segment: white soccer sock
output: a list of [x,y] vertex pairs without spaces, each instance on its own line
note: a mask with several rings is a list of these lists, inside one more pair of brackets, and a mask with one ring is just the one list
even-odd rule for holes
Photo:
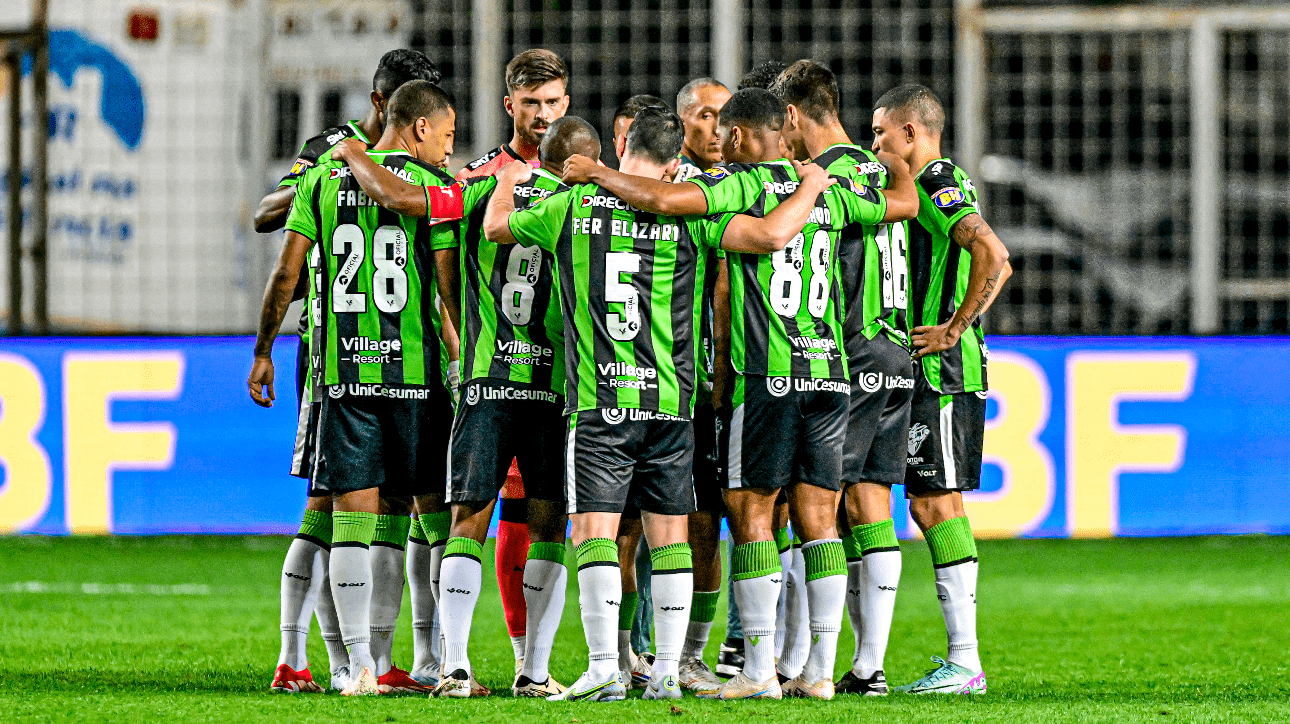
[[351,674],[356,677],[364,666],[375,671],[375,664],[370,653],[370,613],[372,582],[370,552],[367,546],[334,545],[330,555],[330,582],[342,639],[348,651],[351,665]]
[[526,620],[526,645],[523,653],[524,663],[521,673],[539,684],[549,678],[549,662],[555,636],[559,626],[566,600],[567,570],[565,563],[530,557],[526,562],[523,575],[524,595],[527,609]]
[[513,648],[513,653],[516,663],[523,659],[525,653],[527,634],[519,636],[510,636],[509,638]]
[[[584,634],[589,652],[588,673],[596,680],[602,680],[618,672],[618,650],[615,637],[622,598],[622,586],[620,569],[616,562],[616,548],[611,541],[604,539],[591,539],[579,547],[579,561],[578,580],[580,589],[579,600]],[[600,546],[605,549],[588,564],[584,548],[590,543],[604,541]],[[614,563],[605,559],[613,555]]]
[[863,633],[853,664],[853,673],[862,678],[870,678],[876,671],[884,669],[884,658],[888,643],[902,566],[901,551],[873,551],[863,557],[862,614],[864,622]]
[[801,673],[804,681],[811,682],[827,679],[832,680],[836,658],[837,640],[841,630],[841,621],[845,606],[846,588],[845,561],[840,539],[822,539],[805,543],[803,547],[804,554],[819,545],[828,544],[835,550],[837,559],[837,573],[833,575],[821,575],[805,582],[805,591],[809,606],[809,654]]
[[280,629],[282,633],[282,645],[277,665],[286,664],[296,671],[308,667],[306,644],[311,621],[322,587],[326,582],[324,548],[313,542],[299,537],[293,540],[284,559],[280,589]]
[[853,669],[860,660],[862,643],[865,623],[863,614],[864,598],[864,566],[863,559],[847,562],[847,581],[846,604],[847,615],[853,632],[854,645],[852,661]]
[[471,539],[454,537],[449,540],[441,566],[439,611],[445,643],[443,658],[443,671],[445,676],[463,668],[467,673],[471,672],[468,654],[468,644],[472,622],[482,583],[482,568],[479,554],[483,547]]
[[633,653],[631,645],[631,630],[617,629],[618,653],[618,667],[620,671],[629,671],[632,667],[632,659]]
[[687,625],[684,644],[681,654],[681,659],[696,658],[702,658],[703,652],[710,637],[710,632],[714,621],[696,621],[690,620]]
[[982,671],[979,655],[976,628],[976,589],[978,574],[978,563],[974,559],[963,563],[935,569],[935,579],[948,637],[948,661],[976,672]]
[[373,580],[371,620],[371,648],[376,667],[374,672],[378,677],[388,672],[393,665],[392,659],[393,639],[403,597],[404,585],[405,552],[403,548],[374,542],[371,549]]
[[440,583],[442,562],[446,546],[446,542],[436,545],[430,546],[430,561],[429,572],[431,588],[430,589],[437,605],[440,600]]
[[349,655],[340,632],[340,626],[332,594],[329,569],[330,565],[330,551],[324,550],[321,557],[324,571],[323,583],[315,610],[315,613],[328,655],[329,663],[329,670],[334,678],[342,668],[349,666]]
[[[676,676],[683,647],[693,593],[692,561],[688,544],[677,546],[664,546],[668,549],[684,547],[683,554],[670,554],[668,567],[661,572],[658,567],[665,559],[657,557],[657,548],[650,552],[656,557],[651,577],[654,620],[654,638],[656,653],[652,676]],[[674,559],[683,559],[684,567],[672,567],[683,565],[675,562]]]
[[435,647],[439,633],[434,627],[436,606],[435,598],[432,591],[430,572],[430,546],[412,537],[408,544],[406,559],[406,571],[412,614],[414,660],[411,672],[420,676],[436,676],[434,669],[438,663],[435,653]]
[[778,553],[782,574],[781,586],[778,592],[776,614],[776,642],[775,655],[777,660],[783,656],[783,649],[788,636],[787,627],[787,609],[789,585],[790,578],[788,574],[792,568],[794,547],[789,547]]
[[801,546],[795,546],[791,551],[791,564],[784,577],[787,588],[785,600],[785,636],[776,670],[785,676],[792,678],[800,674],[809,656],[811,643],[810,618],[804,559]]
[[775,603],[781,584],[782,573],[777,572],[773,574],[733,581],[733,588],[742,618],[745,644],[743,673],[756,682],[766,681],[775,675],[774,651],[775,647]]

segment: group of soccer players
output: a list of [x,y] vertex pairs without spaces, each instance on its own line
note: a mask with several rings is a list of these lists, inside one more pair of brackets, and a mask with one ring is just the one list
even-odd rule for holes
[[[902,564],[891,512],[891,486],[901,483],[931,551],[949,651],[927,675],[895,690],[916,693],[981,693],[987,688],[975,637],[976,548],[960,495],[979,486],[988,358],[979,320],[1010,273],[1007,250],[981,218],[972,182],[939,151],[944,109],[929,88],[912,85],[889,90],[874,104],[872,151],[852,143],[841,122],[834,73],[811,60],[755,68],[734,93],[712,78],[696,79],[678,92],[676,112],[655,96],[635,96],[618,109],[612,131],[618,171],[600,164],[601,137],[586,120],[568,115],[567,68],[550,50],[525,50],[507,65],[505,108],[515,121],[512,140],[448,177],[456,115],[433,62],[412,50],[388,52],[375,74],[368,117],[314,137],[255,217],[258,231],[286,227],[286,240],[266,292],[248,387],[257,404],[273,404],[272,345],[292,299],[305,299],[297,372],[300,409],[293,473],[309,479],[309,503],[282,570],[282,646],[272,690],[321,693],[308,668],[304,641],[315,613],[330,655],[331,685],[347,695],[419,692],[458,699],[490,693],[473,675],[467,646],[482,581],[483,545],[501,493],[496,572],[517,661],[512,694],[558,700],[617,700],[638,685],[646,698],[818,698],[889,693],[882,667]],[[568,688],[556,682],[547,668],[567,589],[565,529],[571,530],[589,666]],[[722,516],[732,536],[730,599],[742,629],[742,658],[727,657],[723,682],[703,659],[723,578],[718,540]],[[407,672],[394,666],[390,651],[406,579],[413,610],[414,662]],[[654,653],[634,650],[631,631],[638,598],[651,600]],[[856,637],[851,669],[835,684],[832,677],[844,609]],[[642,533],[649,555],[635,563]]]

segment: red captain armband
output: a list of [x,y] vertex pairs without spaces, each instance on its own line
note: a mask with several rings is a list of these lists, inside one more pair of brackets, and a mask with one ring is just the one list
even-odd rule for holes
[[459,220],[464,216],[463,184],[459,182],[444,186],[425,186],[427,201],[427,220],[430,225]]

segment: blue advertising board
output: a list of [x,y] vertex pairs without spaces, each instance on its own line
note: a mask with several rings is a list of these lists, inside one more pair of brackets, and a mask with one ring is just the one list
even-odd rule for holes
[[[997,337],[992,340],[982,490],[964,498],[976,532],[983,537],[1086,537],[1290,532],[1290,339],[1230,338],[1065,338]],[[252,343],[250,338],[158,338],[86,339],[54,338],[0,340],[0,532],[153,534],[168,533],[292,533],[297,528],[304,500],[304,482],[287,475],[296,425],[293,340],[283,338],[275,354],[278,403],[270,410],[252,404],[245,385]],[[897,495],[893,513],[901,536],[918,535]]]

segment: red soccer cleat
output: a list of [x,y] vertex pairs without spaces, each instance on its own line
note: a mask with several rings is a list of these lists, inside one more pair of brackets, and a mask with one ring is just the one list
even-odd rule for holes
[[277,667],[271,687],[271,693],[324,693],[324,689],[314,681],[308,667],[298,671],[293,670],[288,664],[282,664]]
[[380,695],[417,694],[427,694],[432,688],[413,679],[407,671],[392,667],[387,673],[379,677],[377,681],[377,687]]

